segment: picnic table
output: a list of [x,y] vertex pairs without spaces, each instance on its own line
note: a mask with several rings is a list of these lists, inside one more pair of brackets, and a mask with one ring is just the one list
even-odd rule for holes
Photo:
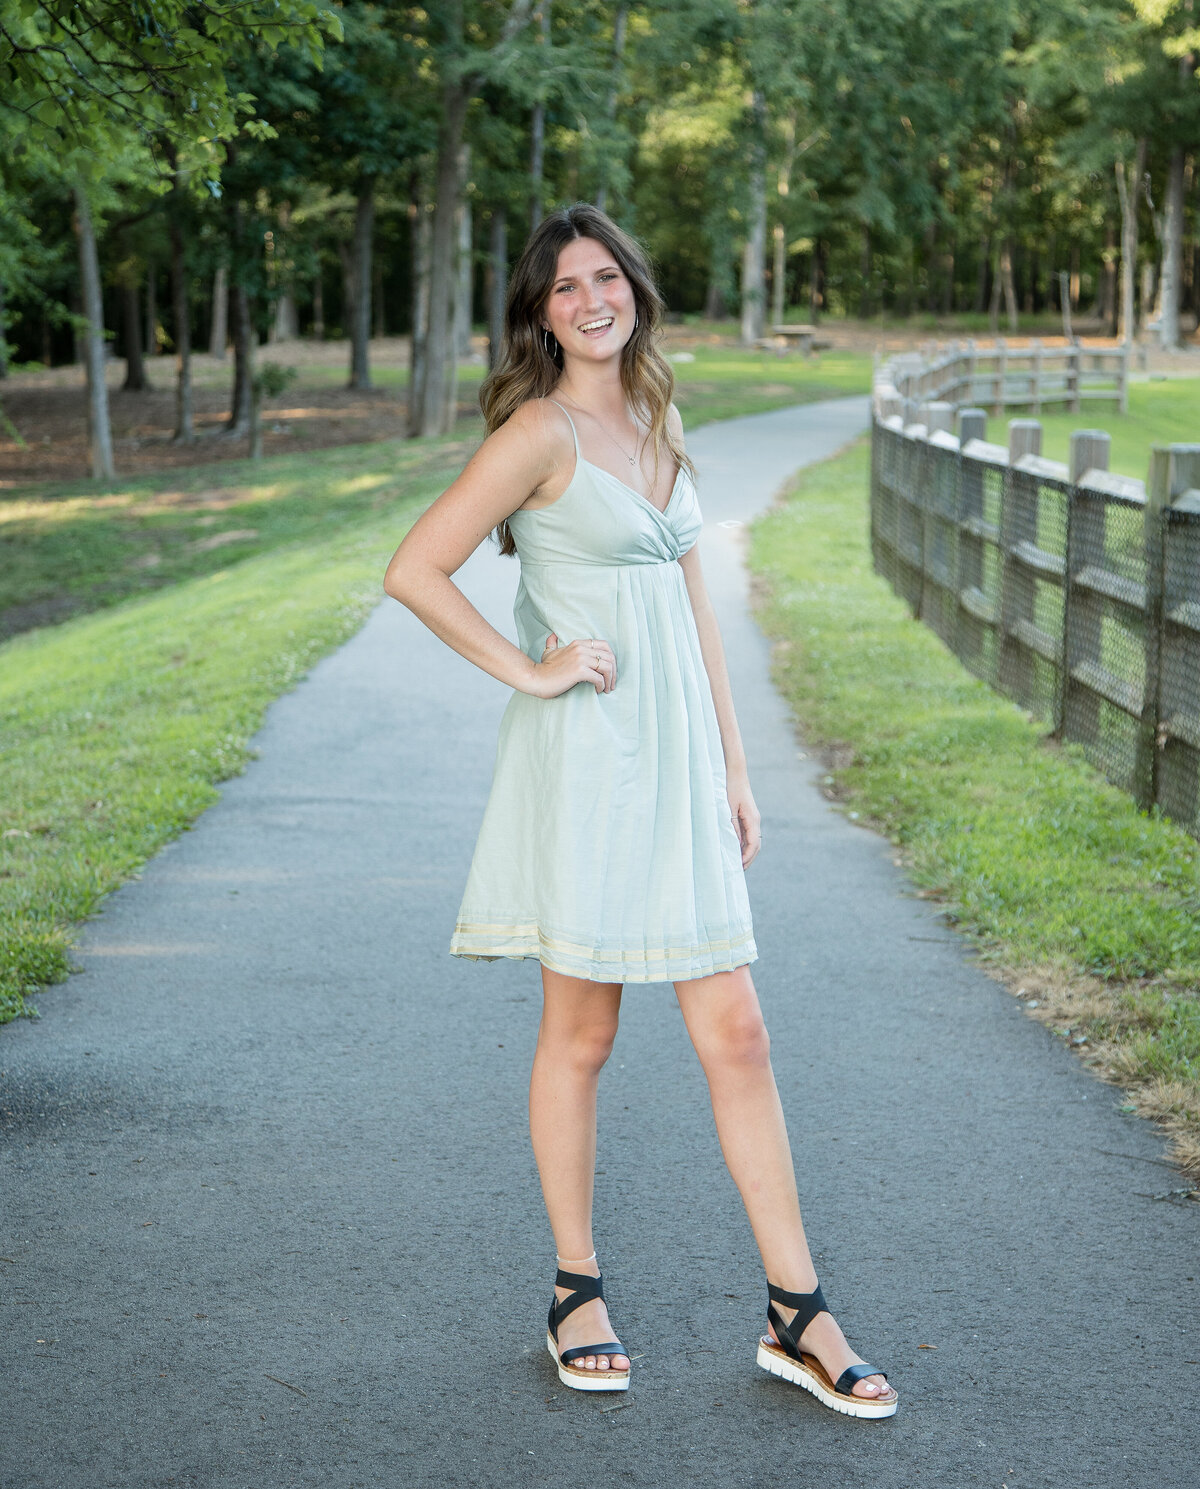
[[758,345],[782,352],[795,345],[805,354],[810,354],[816,351],[830,346],[831,342],[826,339],[818,339],[818,328],[814,325],[802,323],[795,324],[779,324],[772,326],[770,336],[762,337]]

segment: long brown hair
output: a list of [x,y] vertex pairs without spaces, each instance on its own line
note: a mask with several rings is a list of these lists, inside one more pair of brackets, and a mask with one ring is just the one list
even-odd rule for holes
[[[550,395],[563,370],[562,352],[556,341],[553,356],[542,333],[541,317],[556,278],[560,250],[573,239],[590,238],[604,245],[631,284],[637,316],[636,328],[621,352],[621,383],[632,408],[647,420],[657,462],[664,445],[676,462],[694,474],[694,466],[666,424],[674,386],[673,372],[656,345],[665,308],[647,256],[639,244],[596,206],[580,202],[551,212],[531,234],[513,271],[506,298],[503,339],[497,364],[481,386],[480,401],[488,435],[501,427],[526,400]],[[503,555],[517,552],[507,520],[494,529]]]

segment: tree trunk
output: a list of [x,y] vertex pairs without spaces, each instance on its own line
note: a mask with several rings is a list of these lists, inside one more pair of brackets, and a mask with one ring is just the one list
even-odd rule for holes
[[459,170],[461,144],[469,98],[468,91],[459,80],[450,81],[443,87],[436,174],[429,282],[428,317],[422,382],[416,433],[426,437],[447,432],[446,412],[453,389],[455,373],[452,312],[456,274],[455,253],[458,202],[461,190]]
[[507,261],[507,224],[506,209],[501,205],[492,210],[489,239],[488,282],[488,360],[490,369],[497,365],[504,333],[504,312],[507,289],[508,266]]
[[6,338],[6,307],[4,285],[0,281],[0,379],[6,378],[8,374],[8,346]]
[[294,293],[290,286],[281,291],[276,301],[272,339],[276,342],[284,342],[296,339],[298,334],[298,318]]
[[1002,243],[999,259],[999,281],[1005,303],[1010,334],[1015,335],[1018,328],[1018,312],[1013,270],[1012,240],[1007,236]]
[[767,113],[764,93],[755,89],[752,101],[751,144],[749,166],[749,201],[746,239],[743,254],[741,294],[741,344],[748,347],[763,335],[765,312],[765,247],[767,206],[766,201],[766,141]]
[[1141,265],[1141,274],[1139,331],[1145,331],[1154,319],[1157,277],[1154,262],[1147,261]]
[[155,266],[152,262],[147,265],[146,286],[144,340],[145,357],[149,358],[159,354],[158,326],[157,285]]
[[982,312],[988,307],[988,276],[991,257],[991,242],[989,236],[985,236],[980,244],[973,309],[977,314]]
[[1162,275],[1160,290],[1159,340],[1163,349],[1172,350],[1181,346],[1180,317],[1184,227],[1184,190],[1185,156],[1182,144],[1176,144],[1170,153],[1164,207]]
[[105,350],[101,282],[95,235],[89,202],[84,188],[78,185],[75,189],[75,224],[78,243],[84,310],[87,321],[84,346],[87,383],[88,428],[92,475],[95,479],[114,480],[115,474],[105,372]]
[[[175,325],[176,381],[176,414],[174,443],[187,444],[194,441],[191,354],[190,299],[182,222],[184,193],[177,173],[171,187],[172,207],[169,216],[169,233],[171,264],[172,311]],[[170,157],[173,167],[175,162],[173,151]]]
[[1117,313],[1117,236],[1115,226],[1111,218],[1106,218],[1105,229],[1105,242],[1100,273],[1098,277],[1097,316],[1108,335],[1116,335]]
[[[455,300],[455,346],[457,357],[468,358],[471,352],[474,269],[472,247],[474,242],[471,204],[465,193],[460,203],[457,240],[458,272]],[[469,170],[469,149],[464,146],[462,176],[465,183]]]
[[458,341],[459,327],[458,309],[461,286],[460,252],[461,236],[461,214],[465,206],[464,190],[468,174],[469,146],[462,144],[459,151],[456,190],[458,205],[454,222],[453,255],[451,264],[449,305],[447,311],[447,349],[443,367],[443,404],[441,416],[442,428],[448,432],[453,430],[457,414]]
[[123,326],[126,360],[126,375],[123,387],[125,391],[147,391],[149,386],[144,365],[142,331],[140,312],[140,287],[131,271],[121,282],[121,294],[123,314]]
[[351,348],[350,376],[348,385],[351,390],[362,391],[370,389],[369,346],[371,327],[372,248],[375,204],[375,180],[368,177],[360,182],[356,201],[355,222],[348,284],[351,294],[350,332]]
[[782,223],[775,223],[773,230],[772,303],[772,324],[777,325],[784,323],[786,308],[786,234]]
[[325,335],[324,302],[323,291],[323,277],[319,267],[313,278],[312,293],[312,335],[315,340],[322,341]]
[[426,357],[429,317],[429,298],[432,246],[432,215],[428,208],[422,183],[418,175],[414,175],[409,209],[410,247],[413,262],[409,391],[408,396],[408,435],[413,436],[419,434],[427,366]]
[[809,312],[811,323],[815,325],[818,321],[824,305],[825,293],[826,245],[822,239],[816,238],[813,243],[810,264]]
[[1124,159],[1117,159],[1114,166],[1121,214],[1121,263],[1120,336],[1123,343],[1133,342],[1136,333],[1135,274],[1138,251],[1138,206],[1146,154],[1146,139],[1141,137],[1136,144],[1134,162],[1127,181],[1126,166]]
[[373,255],[372,286],[372,334],[374,339],[381,340],[386,336],[386,307],[384,297],[384,267],[382,258]]
[[228,338],[228,307],[229,295],[226,263],[222,262],[217,267],[213,281],[209,352],[215,359],[224,360]]
[[234,269],[233,283],[231,291],[232,335],[234,353],[234,381],[230,413],[225,432],[228,437],[241,437],[250,433],[252,417],[253,328],[249,293],[238,271],[244,252],[244,216],[241,202],[231,195],[227,199],[227,216],[230,244],[230,262]]

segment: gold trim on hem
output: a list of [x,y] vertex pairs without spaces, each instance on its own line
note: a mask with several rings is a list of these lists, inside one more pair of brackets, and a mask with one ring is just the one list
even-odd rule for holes
[[751,928],[733,938],[662,948],[651,948],[635,953],[620,951],[605,956],[595,946],[546,934],[535,921],[515,925],[511,922],[459,922],[451,939],[449,954],[470,960],[535,959],[564,975],[609,982],[682,981],[734,969],[759,958]]

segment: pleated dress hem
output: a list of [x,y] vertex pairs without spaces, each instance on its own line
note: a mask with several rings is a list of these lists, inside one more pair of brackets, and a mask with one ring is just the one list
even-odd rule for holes
[[643,983],[684,981],[732,970],[757,960],[758,954],[751,930],[734,934],[729,940],[707,941],[702,945],[606,951],[546,933],[536,922],[513,925],[475,926],[459,923],[450,942],[450,954],[467,960],[485,961],[534,959],[560,973],[585,980],[609,983]]

